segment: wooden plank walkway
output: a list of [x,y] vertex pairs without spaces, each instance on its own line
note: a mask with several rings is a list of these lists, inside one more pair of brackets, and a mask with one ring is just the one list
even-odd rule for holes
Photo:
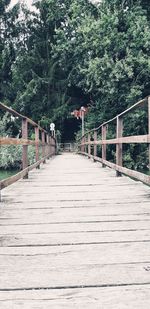
[[100,163],[93,163],[86,158],[72,154],[64,154],[49,161],[38,170],[32,171],[28,180],[21,180],[3,191],[3,201],[0,208],[0,309],[26,309],[71,308],[112,309],[150,309],[150,188],[126,177],[116,178],[115,172],[107,168],[101,168]]

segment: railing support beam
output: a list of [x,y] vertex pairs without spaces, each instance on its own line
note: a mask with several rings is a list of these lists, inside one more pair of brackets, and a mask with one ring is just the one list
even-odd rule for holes
[[85,142],[85,138],[84,135],[81,139],[81,152],[85,152],[85,145],[82,144]]
[[46,134],[46,155],[49,155],[48,160],[50,157],[50,148],[49,150],[50,139],[49,134]]
[[[148,98],[148,133],[150,136],[150,95]],[[149,160],[149,171],[150,169],[150,142],[148,146],[149,150],[148,148]]]
[[53,154],[53,139],[50,135],[50,156],[54,155]]
[[[102,143],[104,139],[105,141],[106,139],[107,133],[107,129],[106,125],[102,125]],[[102,144],[102,160],[106,160],[106,144]],[[105,165],[103,162],[102,165],[103,169],[105,166]]]
[[[117,145],[116,143],[116,164],[120,166],[122,166],[122,152],[123,146],[122,148],[122,143],[118,143]],[[121,138],[123,134],[123,121],[122,117],[119,117],[118,115],[117,120],[117,125],[116,136],[117,138]],[[123,175],[118,171],[116,171],[116,176],[119,177]]]
[[[36,162],[39,161],[39,127],[35,127],[35,141],[36,145],[35,146],[35,150]],[[39,166],[36,168],[40,168],[40,164]]]
[[[22,169],[24,169],[28,167],[28,145],[23,145],[22,150]],[[28,138],[28,122],[26,118],[24,119],[22,119],[22,138],[27,140]],[[27,179],[28,179],[28,173],[22,178]]]
[[[45,138],[45,133],[46,132],[42,131],[42,157],[45,157],[46,153],[46,149]],[[44,160],[43,162],[45,165],[46,161],[46,160]]]
[[[94,144],[94,157],[98,156],[97,155],[97,144]],[[94,134],[94,142],[98,141],[97,140],[97,132],[95,129]],[[94,162],[96,162],[95,159]]]
[[88,134],[88,158],[90,158],[91,152],[91,144],[90,146],[91,136],[89,132]]

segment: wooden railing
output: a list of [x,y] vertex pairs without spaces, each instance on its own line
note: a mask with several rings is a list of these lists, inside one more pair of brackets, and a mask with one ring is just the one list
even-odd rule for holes
[[[123,144],[136,144],[138,143],[143,144],[147,144],[148,147],[149,165],[150,168],[150,97],[148,97],[138,102],[123,112],[112,119],[102,124],[98,128],[94,128],[93,130],[86,132],[79,142],[78,147],[78,152],[89,157],[87,158],[93,158],[94,161],[98,161],[102,163],[102,167],[108,166],[116,171],[116,176],[120,176],[123,174],[141,181],[146,184],[150,185],[150,176],[138,171],[123,167]],[[148,122],[149,123],[145,123],[145,129],[147,126],[147,132],[148,131],[146,135],[123,136],[124,130],[123,132],[124,117],[130,113],[135,112],[135,110],[142,107],[145,108],[146,106],[146,111]],[[107,145],[116,145],[115,158],[115,163],[111,162],[107,160]],[[110,125],[115,124],[116,134],[115,138],[111,139],[107,139],[107,133]],[[100,158],[97,154],[97,149],[98,145],[101,145],[101,152],[102,154]],[[93,154],[90,153],[92,148]]]
[[[50,136],[48,132],[41,127],[36,123],[27,117],[26,117],[1,103],[0,104],[0,110],[4,110],[3,111],[8,113],[17,119],[21,120],[21,138],[3,137],[0,136],[0,147],[6,145],[22,145],[22,170],[15,175],[8,178],[0,181],[0,190],[8,186],[21,178],[28,178],[28,172],[35,168],[39,168],[41,163],[45,163],[47,159],[56,154],[56,142],[55,138]],[[35,163],[31,165],[29,165],[28,158],[28,146],[32,144],[35,148]],[[28,139],[29,135],[29,125],[30,127],[30,131],[34,129],[34,136],[35,136],[34,140],[30,139]],[[39,149],[41,145],[42,149],[42,155],[40,159],[40,154]]]

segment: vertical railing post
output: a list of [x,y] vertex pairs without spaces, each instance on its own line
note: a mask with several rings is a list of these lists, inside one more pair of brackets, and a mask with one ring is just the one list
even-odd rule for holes
[[[35,127],[35,150],[36,162],[39,161],[39,127],[37,127],[39,126]],[[40,164],[39,166],[36,168],[40,168]]]
[[[116,164],[120,166],[122,166],[122,143],[117,143],[116,146]],[[122,137],[123,133],[123,121],[122,117],[117,116],[117,122],[116,137],[117,139]],[[116,171],[116,176],[118,177],[122,176],[122,173],[118,171]]]
[[53,157],[54,149],[54,144],[53,137],[51,137],[51,154]]
[[[148,98],[148,133],[150,139],[150,95]],[[149,171],[150,169],[150,141],[148,146],[149,150],[148,148],[149,157]]]
[[54,139],[55,138],[51,137],[51,154],[53,157],[55,149],[54,148]]
[[55,156],[57,153],[57,140],[55,135],[55,141],[54,139],[55,145]]
[[86,141],[87,143],[86,135],[84,135],[84,153],[87,153],[87,146]]
[[45,154],[46,158],[48,154],[48,146],[47,133],[45,133]]
[[53,140],[54,146],[54,151],[53,155],[56,155],[56,140],[55,139]]
[[49,160],[50,154],[49,151],[50,153],[49,149],[50,139],[49,134],[46,134],[46,156],[47,154]]
[[81,142],[80,151],[83,152],[84,152],[83,147],[83,137],[81,138]]
[[[103,160],[106,160],[106,144],[103,144],[103,141],[106,140],[107,133],[107,129],[106,125],[102,125],[102,160]],[[103,161],[102,162],[102,167],[105,167],[105,163],[104,165]]]
[[54,155],[56,155],[56,139],[54,137]]
[[56,151],[55,144],[55,139],[53,137],[53,154],[54,156]]
[[85,153],[83,152],[85,152],[85,143],[84,145],[85,141],[85,136],[82,136],[81,141],[81,152]]
[[88,158],[90,158],[91,152],[91,146],[90,144],[91,140],[91,136],[89,132],[88,135]]
[[0,203],[2,200],[2,196],[1,189],[2,191],[1,185],[0,183]]
[[87,145],[85,144],[86,142],[86,135],[83,136],[83,141],[84,145],[83,148],[83,152],[86,153],[87,151]]
[[95,129],[94,133],[94,157],[98,156],[97,155],[97,144],[95,144],[96,141],[97,143],[97,132]]
[[[44,158],[46,155],[45,151],[46,152],[45,138],[45,133],[46,132],[42,131],[42,157]],[[46,163],[46,160],[44,160],[43,163]]]
[[[24,169],[28,167],[28,145],[23,145],[22,154],[22,169]],[[26,118],[23,118],[22,121],[22,138],[27,140],[28,138],[28,122]],[[28,177],[28,173],[22,178],[27,179]]]
[[50,143],[49,141],[49,148],[50,158],[52,155],[52,137],[50,135],[49,139]]

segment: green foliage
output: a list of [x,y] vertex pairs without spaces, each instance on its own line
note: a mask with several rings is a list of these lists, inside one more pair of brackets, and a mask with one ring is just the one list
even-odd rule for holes
[[[15,169],[21,170],[22,168],[22,146],[16,146],[10,145],[12,146],[1,146],[0,149],[0,169],[4,169],[8,170]],[[28,164],[30,165],[34,163],[35,163],[35,147],[30,145],[28,147]],[[42,151],[40,148],[40,159],[42,156]]]
[[21,146],[1,146],[0,149],[0,168],[5,169],[21,169],[21,155],[22,151]]
[[73,18],[68,20],[68,23],[65,29],[58,29],[57,36],[58,44],[54,46],[55,56],[57,55],[61,60],[62,67],[68,66],[69,73],[68,78],[68,83],[72,83],[77,85],[89,94],[94,102],[93,115],[95,119],[95,107],[99,115],[99,119],[109,119],[122,111],[128,106],[132,104],[142,97],[149,93],[149,77],[150,69],[149,65],[150,41],[150,36],[149,25],[147,18],[139,4],[133,6],[125,10],[119,3],[119,1],[111,1],[111,6],[104,0],[97,12],[97,16],[95,19],[95,14],[89,14],[85,7],[83,16],[81,15],[79,24]]
[[[0,146],[0,169],[18,169],[18,170],[22,169],[22,147],[21,145],[17,146],[12,145],[8,146],[7,145],[5,146]],[[10,116],[7,112],[0,120],[0,136],[3,137],[12,136],[12,131],[14,131],[14,126],[11,126],[15,124],[11,122],[11,120]],[[28,148],[28,161],[29,165],[35,163],[35,147],[31,145],[29,145]],[[40,146],[39,149],[39,157],[42,158],[42,150]],[[33,138],[33,136],[30,137]]]
[[[72,110],[88,104],[91,110],[86,118],[86,129],[92,128],[111,118],[150,93],[150,20],[149,0],[103,0],[97,6],[86,0],[46,0],[36,1],[37,12],[32,13],[23,5],[17,5],[12,9],[8,9],[9,0],[0,0],[0,19],[2,31],[0,35],[0,99],[24,114],[32,118],[48,130],[50,122],[55,122],[58,130],[63,131],[65,122]],[[140,114],[139,120],[136,114],[126,122],[127,134],[141,134],[141,128],[145,122],[144,117]],[[130,159],[128,149],[125,158],[130,167],[133,156],[139,156],[137,147],[130,148]],[[146,158],[146,150],[142,148],[141,153]]]
[[133,169],[139,171],[144,171],[148,170],[149,161],[148,158],[148,150],[147,145],[135,145],[131,144],[130,146],[126,147],[125,147],[124,151],[123,162],[124,166],[129,167],[127,168]]

